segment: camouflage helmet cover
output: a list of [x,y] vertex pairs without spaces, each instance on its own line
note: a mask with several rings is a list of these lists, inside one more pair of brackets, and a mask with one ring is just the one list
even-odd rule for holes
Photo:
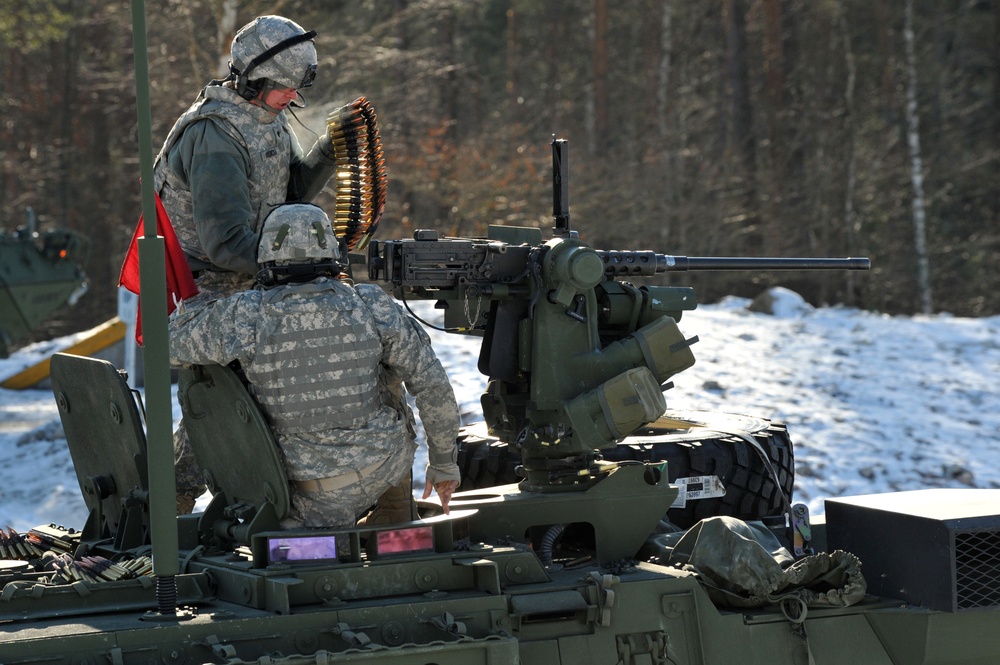
[[258,263],[262,265],[271,264],[275,265],[304,264],[330,260],[339,261],[340,256],[338,241],[329,218],[320,207],[309,203],[291,203],[278,206],[265,219],[261,232],[258,248]]
[[250,80],[267,79],[287,88],[301,88],[311,84],[317,65],[317,53],[312,40],[304,41],[282,50],[257,65],[248,72],[247,68],[253,60],[271,48],[289,39],[305,35],[306,31],[295,22],[283,17],[270,15],[256,18],[238,31],[231,45],[232,66],[237,73],[245,75]]

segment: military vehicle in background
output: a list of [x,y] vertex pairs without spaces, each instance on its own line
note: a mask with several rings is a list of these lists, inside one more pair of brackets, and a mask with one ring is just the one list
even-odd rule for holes
[[87,289],[87,279],[82,267],[85,262],[89,243],[82,235],[68,229],[56,229],[43,232],[37,232],[34,211],[28,208],[28,224],[12,232],[0,234],[0,358],[7,357],[14,344],[28,337],[57,311],[67,305],[74,305]]
[[[25,534],[5,531],[0,545],[0,664],[52,663],[294,665],[310,663],[699,665],[1000,663],[1000,501],[997,490],[936,490],[828,500],[825,523],[810,523],[790,495],[791,443],[783,426],[764,419],[715,414],[666,412],[662,392],[671,376],[693,364],[692,343],[677,327],[682,313],[696,309],[694,293],[686,287],[632,286],[624,278],[679,269],[868,267],[864,259],[706,259],[591,248],[569,228],[565,144],[554,142],[555,228],[547,241],[540,230],[494,227],[487,238],[444,238],[422,230],[411,240],[372,241],[367,250],[370,277],[390,283],[400,299],[434,299],[443,309],[446,330],[484,337],[479,369],[490,378],[483,402],[484,423],[464,431],[466,471],[493,463],[490,447],[515,452],[518,483],[459,492],[446,516],[435,501],[418,501],[420,520],[397,525],[329,530],[279,531],[290,497],[279,451],[259,410],[231,368],[205,365],[181,371],[178,392],[190,438],[213,498],[203,512],[170,520],[166,530],[157,519],[173,502],[156,484],[171,471],[151,464],[142,408],[119,371],[104,361],[57,353],[51,364],[53,390],[90,517],[84,525],[42,525]],[[697,449],[725,447],[739,452],[711,454],[712,459],[741,458],[737,470],[694,465]],[[686,508],[702,501],[714,518]],[[737,576],[725,566],[745,562]]]

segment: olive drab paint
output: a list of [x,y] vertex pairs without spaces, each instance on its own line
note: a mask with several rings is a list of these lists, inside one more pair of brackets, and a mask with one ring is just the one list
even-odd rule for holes
[[[419,501],[421,519],[401,524],[322,530],[277,530],[277,514],[287,506],[284,469],[266,424],[240,382],[210,370],[184,384],[206,387],[205,398],[191,391],[186,418],[211,417],[212,450],[254,449],[246,458],[227,465],[225,454],[212,462],[205,482],[216,492],[206,512],[175,518],[170,433],[170,398],[164,297],[162,247],[148,232],[144,244],[162,258],[145,262],[142,280],[147,390],[145,431],[129,391],[110,363],[68,355],[53,363],[53,389],[91,516],[83,530],[43,525],[28,535],[50,549],[49,570],[29,570],[34,563],[19,558],[0,570],[0,660],[6,665],[37,663],[275,663],[448,663],[749,665],[882,663],[891,665],[1000,662],[1000,597],[977,594],[977,608],[949,611],[921,606],[922,579],[949,577],[946,563],[923,575],[900,577],[917,588],[890,589],[845,606],[810,606],[803,596],[754,608],[735,608],[712,598],[712,580],[695,569],[635,556],[652,539],[672,535],[662,519],[681,491],[663,472],[663,459],[608,461],[598,453],[618,446],[618,436],[660,407],[652,392],[689,364],[693,340],[655,322],[695,309],[693,291],[669,287],[634,287],[623,280],[691,263],[651,252],[611,252],[593,249],[569,230],[565,196],[556,196],[556,233],[544,242],[538,229],[507,229],[488,239],[446,239],[421,231],[413,240],[374,242],[369,246],[369,275],[392,285],[398,297],[434,299],[446,307],[446,328],[484,337],[479,367],[491,379],[484,402],[485,431],[522,451],[526,478],[521,483],[457,493],[446,516],[435,501]],[[962,582],[984,590],[998,587],[1000,515],[978,512],[946,561],[981,561],[960,571]],[[152,184],[145,58],[136,57],[144,182]],[[906,524],[906,496],[890,501],[869,497],[860,508],[880,511],[893,529]],[[966,489],[928,497],[930,516],[961,516]],[[919,554],[919,542],[896,557],[861,569],[867,577],[887,575]],[[145,53],[144,5],[132,1],[137,55]],[[565,145],[555,151],[557,190],[565,193]],[[1000,506],[999,490],[970,490],[981,505]],[[827,528],[813,523],[813,544],[821,554]],[[151,187],[142,197],[147,221],[154,218]],[[762,527],[778,538],[788,535],[782,524]],[[738,427],[726,427],[725,435],[740,439]],[[154,585],[147,574],[150,545]]]

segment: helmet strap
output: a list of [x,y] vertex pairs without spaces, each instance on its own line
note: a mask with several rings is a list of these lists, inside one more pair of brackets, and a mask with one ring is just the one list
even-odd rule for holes
[[[281,112],[281,110],[270,106],[264,101],[268,94],[279,86],[276,82],[269,79],[258,79],[247,83],[247,95],[243,95],[245,99],[248,99],[251,103],[256,104],[275,115]],[[254,93],[251,97],[250,93]]]

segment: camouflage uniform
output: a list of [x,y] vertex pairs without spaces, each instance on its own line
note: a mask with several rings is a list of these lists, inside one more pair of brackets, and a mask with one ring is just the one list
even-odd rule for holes
[[304,158],[284,113],[275,114],[245,100],[227,86],[207,86],[198,99],[177,121],[165,141],[154,166],[154,182],[193,270],[229,270],[253,275],[257,271],[256,254],[258,234],[263,220],[273,207],[287,201],[310,200],[318,194],[336,169],[334,149],[326,138],[319,139]]
[[[456,465],[459,413],[453,390],[424,330],[376,285],[352,285],[321,277],[311,282],[243,292],[194,311],[177,311],[170,321],[171,355],[174,363],[208,364],[240,361],[283,453],[291,487],[292,509],[282,527],[350,526],[391,485],[398,484],[411,469],[415,447],[412,418],[401,389],[403,385],[414,397],[426,430],[429,461],[426,477],[433,483],[461,479]],[[323,491],[328,478],[344,486]]]
[[[207,86],[171,129],[154,163],[154,185],[161,198],[196,279],[200,294],[185,304],[190,313],[215,300],[251,287],[257,268],[256,258],[258,235],[263,220],[274,207],[287,201],[312,200],[335,172],[335,150],[326,138],[318,139],[304,158],[284,112],[276,114],[241,97],[233,88],[233,82]],[[179,514],[190,512],[194,498],[205,490],[182,422],[174,433]]]

